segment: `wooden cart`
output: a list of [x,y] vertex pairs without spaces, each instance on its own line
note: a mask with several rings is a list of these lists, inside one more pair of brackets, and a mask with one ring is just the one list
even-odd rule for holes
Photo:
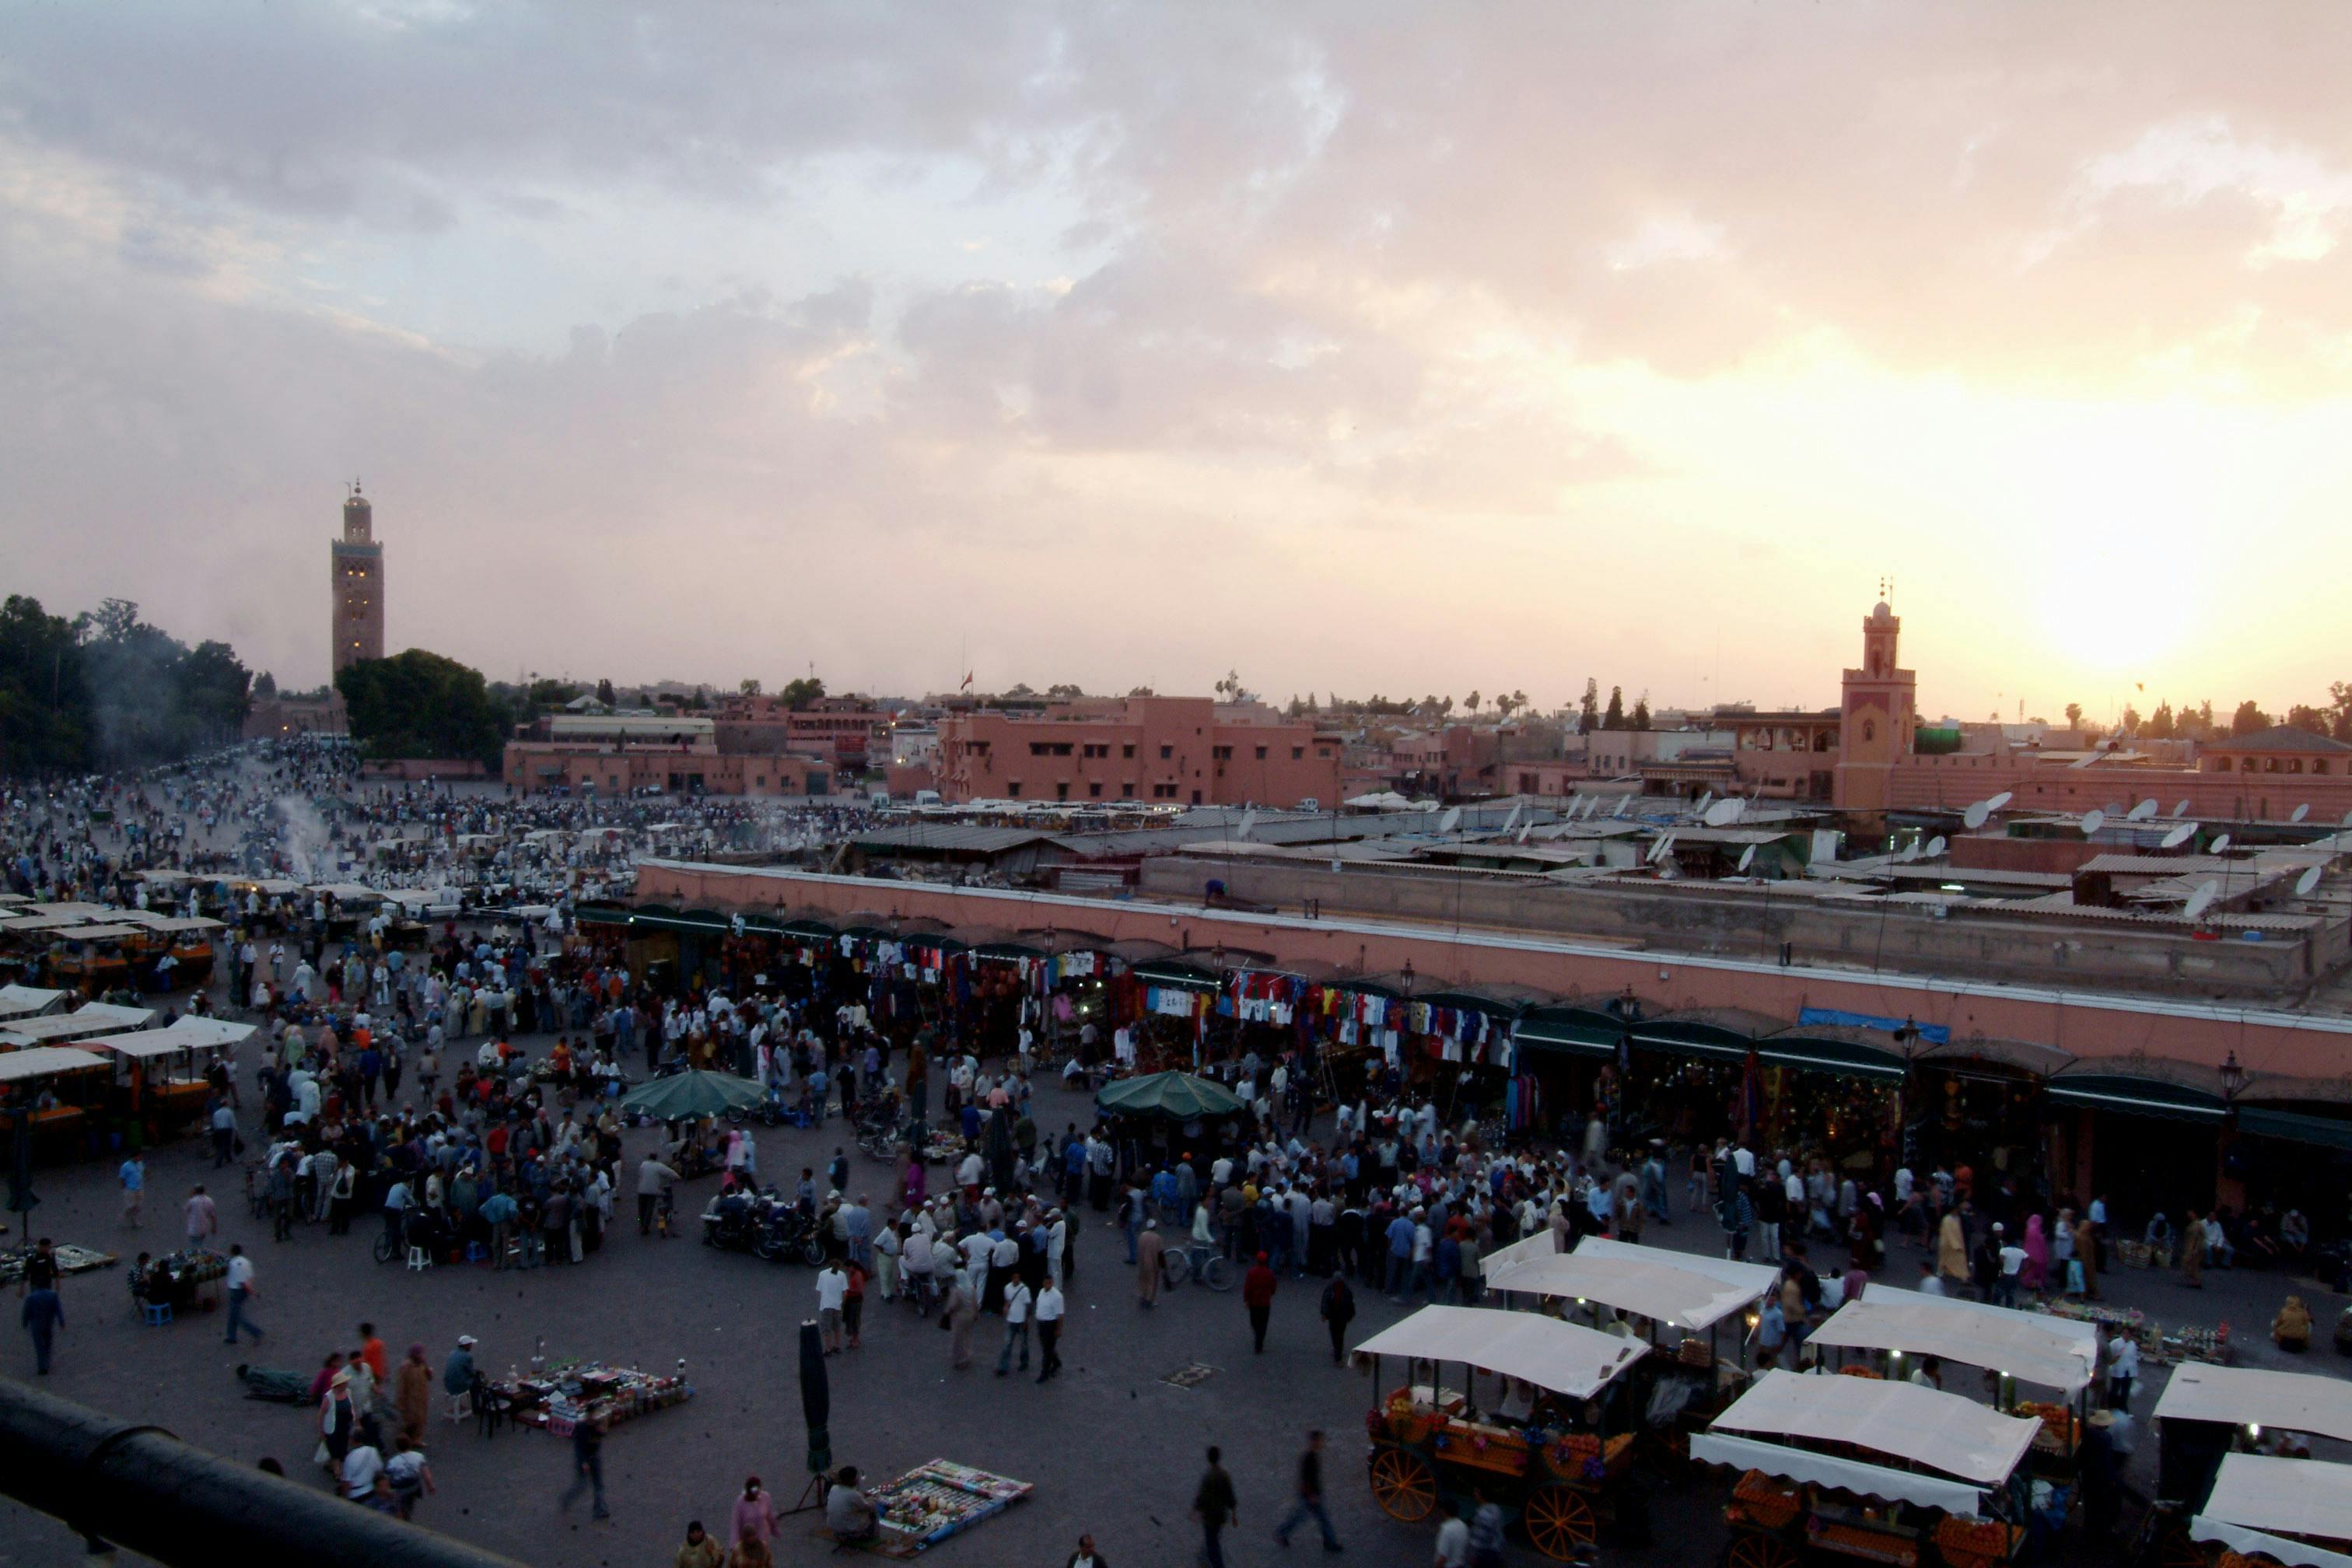
[[1990,1568],[2014,1561],[2026,1546],[2024,1465],[2039,1423],[1997,1413],[1959,1396],[1901,1382],[1769,1372],[1692,1444],[1693,1459],[1740,1470],[1724,1515],[1732,1533],[1725,1559],[1727,1568],[1795,1568],[1801,1562],[1832,1556],[1905,1568]]
[[[1359,1358],[1369,1358],[1375,1388],[1385,1388],[1381,1362],[1402,1356],[1407,1371],[1404,1384],[1387,1391],[1368,1415],[1370,1485],[1382,1510],[1407,1523],[1429,1520],[1442,1508],[1461,1512],[1479,1494],[1500,1506],[1538,1552],[1558,1562],[1586,1558],[1612,1506],[1611,1491],[1631,1465],[1634,1440],[1622,1395],[1622,1379],[1647,1350],[1641,1342],[1535,1314],[1432,1305],[1357,1347]],[[1476,1403],[1482,1371],[1538,1391],[1524,1414],[1481,1411]],[[1462,1363],[1464,1393],[1445,1387],[1440,1370],[1447,1362]],[[1496,1405],[1510,1403],[1505,1387],[1493,1386]],[[1413,1381],[1425,1366],[1430,1383]]]
[[[2352,1384],[2332,1376],[2189,1363],[2173,1371],[2154,1409],[2158,1446],[2156,1494],[2141,1530],[2137,1556],[2154,1568],[2207,1568],[2218,1559],[2211,1537],[2200,1537],[2192,1527],[2210,1510],[2222,1474],[2236,1468],[2243,1479],[2268,1467],[2238,1467],[2260,1444],[2275,1443],[2282,1434],[2305,1434],[2352,1444]],[[2347,1467],[2330,1465],[2305,1472],[2305,1500],[2320,1497],[2331,1473]]]

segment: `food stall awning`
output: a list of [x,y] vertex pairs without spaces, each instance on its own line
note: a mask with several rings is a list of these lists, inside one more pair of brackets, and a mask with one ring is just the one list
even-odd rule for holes
[[1171,988],[1203,993],[1220,993],[1223,986],[1223,975],[1204,963],[1199,963],[1179,957],[1166,958],[1132,965],[1131,973],[1136,982],[1150,987]]
[[84,1049],[108,1048],[128,1057],[143,1058],[193,1051],[209,1051],[236,1045],[254,1033],[257,1026],[198,1018],[184,1018],[163,1029],[131,1031],[82,1037],[75,1043]]
[[2006,1373],[2038,1385],[2074,1393],[2088,1384],[2096,1373],[2097,1343],[2095,1324],[1959,1300],[1900,1291],[1874,1293],[1840,1307],[1809,1336],[1813,1345],[1935,1355],[1952,1362]]
[[[2228,1103],[2219,1089],[2218,1074],[2152,1061],[2140,1070],[2124,1071],[2113,1059],[2095,1065],[2089,1060],[2051,1077],[2044,1085],[2044,1097],[2051,1101],[2160,1119],[2218,1123],[2227,1116]],[[2200,1076],[2215,1080],[2210,1085],[2196,1082]]]
[[1511,1376],[1572,1398],[1589,1398],[1630,1368],[1648,1349],[1635,1341],[1530,1312],[1509,1312],[1488,1309],[1430,1305],[1355,1347],[1358,1352],[1466,1363]]
[[89,1051],[68,1047],[36,1047],[0,1054],[0,1083],[16,1083],[61,1073],[105,1068],[107,1059]]
[[0,1044],[17,1047],[57,1043],[98,1034],[120,1032],[146,1027],[155,1016],[153,1010],[93,1002],[72,1014],[50,1015],[16,1021],[0,1031]]
[[2207,1503],[2189,1526],[2192,1540],[2221,1543],[2247,1556],[2266,1554],[2293,1568],[2352,1568],[2352,1555],[2282,1536],[2310,1537],[2338,1544],[2352,1540],[2352,1464],[2232,1453],[2222,1458]]
[[2237,1129],[2241,1134],[2267,1137],[2318,1148],[2352,1151],[2352,1119],[2306,1114],[2240,1104],[2237,1114]]
[[1514,1038],[1519,1046],[1613,1059],[1629,1027],[1622,1020],[1599,1008],[1570,1004],[1553,1004],[1530,1006],[1518,1016],[1514,1027]]
[[1898,1081],[1906,1077],[1908,1064],[1899,1043],[1890,1034],[1846,1026],[1801,1025],[1761,1039],[1758,1044],[1759,1060],[1767,1065],[1824,1072],[1840,1076]]
[[[2042,1426],[2038,1419],[2006,1416],[1962,1396],[1903,1382],[1806,1374],[1769,1370],[1712,1423],[1706,1437],[1727,1434],[1763,1439],[1792,1438],[1856,1447],[1984,1487],[2001,1485],[2017,1468]],[[1692,1457],[1702,1458],[1695,1438]],[[1767,1440],[1755,1447],[1779,1447]]]
[[63,999],[68,993],[60,989],[38,988],[12,984],[0,988],[0,1019],[18,1019],[42,1014]]
[[2154,1410],[2156,1417],[2273,1427],[2352,1442],[2352,1383],[2314,1374],[2228,1367],[2192,1363],[2177,1366]]
[[1757,1300],[1771,1284],[1774,1271],[1759,1268],[1764,1277],[1745,1289],[1675,1265],[1678,1256],[1671,1253],[1635,1258],[1589,1250],[1590,1238],[1574,1253],[1483,1260],[1481,1267],[1487,1288],[1593,1301],[1693,1331],[1704,1331]]
[[144,929],[137,924],[121,923],[79,925],[58,932],[60,940],[71,942],[118,941],[127,937],[142,934]]
[[1633,1022],[1628,1031],[1634,1045],[1696,1057],[1738,1060],[1767,1037],[1787,1029],[1786,1021],[1743,1009],[1722,1007],[1690,1009]]

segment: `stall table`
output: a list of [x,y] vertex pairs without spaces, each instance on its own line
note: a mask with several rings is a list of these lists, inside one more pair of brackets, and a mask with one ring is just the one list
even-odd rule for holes
[[1032,1484],[937,1458],[888,1482],[866,1490],[877,1511],[879,1539],[875,1549],[882,1554],[898,1558],[910,1557],[1001,1512],[1032,1494]]

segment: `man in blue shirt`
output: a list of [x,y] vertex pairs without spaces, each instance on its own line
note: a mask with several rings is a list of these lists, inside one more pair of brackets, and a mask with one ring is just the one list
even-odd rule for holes
[[1411,1268],[1414,1241],[1415,1223],[1407,1215],[1401,1214],[1389,1225],[1386,1234],[1389,1250],[1387,1279],[1387,1293],[1392,1300],[1402,1301],[1402,1293]]
[[1179,1190],[1177,1180],[1171,1171],[1163,1166],[1152,1179],[1150,1188],[1153,1205],[1165,1223],[1175,1224],[1188,1220],[1190,1216],[1178,1214]]

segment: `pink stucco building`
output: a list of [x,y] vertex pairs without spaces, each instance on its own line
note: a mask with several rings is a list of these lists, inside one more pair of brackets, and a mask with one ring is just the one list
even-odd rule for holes
[[1055,705],[1032,717],[986,710],[950,716],[940,725],[938,778],[942,797],[952,803],[983,799],[1059,802],[1115,801],[1184,805],[1253,804],[1290,808],[1312,800],[1327,806],[1339,798],[1341,762],[1340,737],[1307,723],[1288,721],[1258,704],[1221,705],[1209,699],[1153,696]]

